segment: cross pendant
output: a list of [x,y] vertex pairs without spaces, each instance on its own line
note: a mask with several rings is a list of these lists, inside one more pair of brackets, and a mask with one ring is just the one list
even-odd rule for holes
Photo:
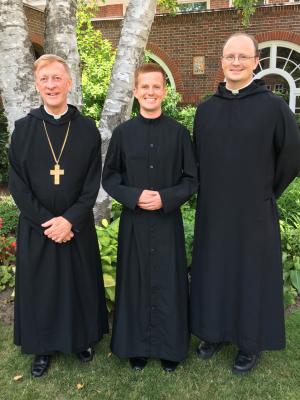
[[54,183],[55,185],[59,185],[60,183],[60,176],[65,174],[63,169],[60,169],[60,165],[59,164],[55,164],[54,169],[50,170],[50,175],[54,176]]

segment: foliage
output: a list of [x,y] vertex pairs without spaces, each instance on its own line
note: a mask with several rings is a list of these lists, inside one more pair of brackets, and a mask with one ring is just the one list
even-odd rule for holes
[[8,180],[8,157],[7,150],[9,135],[7,127],[7,121],[5,116],[4,111],[1,107],[0,109],[0,183],[6,183]]
[[77,11],[77,43],[82,65],[82,75],[83,109],[83,113],[98,121],[99,121],[109,84],[111,72],[115,57],[115,53],[110,42],[102,37],[102,32],[94,28],[91,19],[96,14],[96,8],[93,3],[87,4],[87,0],[78,0]]
[[15,235],[16,230],[18,221],[19,212],[17,207],[14,202],[13,198],[10,196],[0,196],[0,214],[2,221],[1,235]]
[[116,269],[117,257],[118,233],[119,225],[119,218],[115,219],[110,225],[106,219],[102,220],[102,226],[96,226],[97,235],[100,249],[102,266],[104,283],[105,290],[108,309],[111,312],[115,298]]
[[280,228],[282,247],[283,274],[284,284],[284,298],[286,306],[295,303],[296,296],[300,294],[300,203],[299,199],[300,187],[300,179],[296,178],[292,184],[285,191],[278,201],[278,207],[280,218]]
[[15,256],[16,242],[14,237],[7,237],[3,235],[2,230],[3,222],[3,218],[0,218],[0,292],[7,287],[14,287],[15,263]]
[[195,209],[191,207],[190,207],[189,203],[185,203],[181,208],[183,220],[184,229],[185,237],[185,245],[187,260],[187,265],[190,266],[192,261],[192,255],[193,245],[194,233],[195,213]]
[[279,213],[280,219],[290,224],[295,226],[294,223],[294,218],[296,215],[296,218],[300,216],[300,178],[296,178],[289,186],[277,202]]
[[233,0],[233,6],[242,10],[242,17],[243,15],[242,23],[244,27],[247,27],[249,25],[250,21],[250,17],[254,14],[255,10],[255,5],[256,5],[258,1],[256,0]]
[[282,245],[283,271],[284,285],[284,289],[285,305],[294,304],[297,294],[300,294],[300,216],[296,227],[291,226],[287,222],[280,220],[280,226]]

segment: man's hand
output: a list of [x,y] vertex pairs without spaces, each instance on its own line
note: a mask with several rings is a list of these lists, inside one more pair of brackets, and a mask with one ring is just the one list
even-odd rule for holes
[[58,243],[60,243],[68,241],[72,239],[74,235],[72,231],[71,232],[72,226],[72,225],[69,221],[64,218],[60,216],[61,217],[56,217],[49,220],[42,224],[42,227],[47,228],[44,232],[45,235],[50,239]]
[[147,190],[143,190],[142,194],[141,194],[137,204],[139,207],[145,210],[157,210],[162,208],[162,203],[160,195],[158,191]]

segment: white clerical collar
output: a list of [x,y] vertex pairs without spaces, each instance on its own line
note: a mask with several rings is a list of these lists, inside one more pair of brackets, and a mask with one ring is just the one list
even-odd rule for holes
[[240,89],[231,89],[226,86],[228,85],[225,85],[226,89],[230,91],[231,93],[235,95],[238,94],[239,94],[240,90],[241,90],[247,87],[252,83],[254,79],[251,80],[251,81],[244,86],[239,88]]
[[52,116],[53,116],[53,118],[57,120],[59,119],[68,112],[68,105],[65,111],[63,113],[59,114],[54,114],[49,111],[45,105],[44,104],[44,108],[46,112],[46,113]]

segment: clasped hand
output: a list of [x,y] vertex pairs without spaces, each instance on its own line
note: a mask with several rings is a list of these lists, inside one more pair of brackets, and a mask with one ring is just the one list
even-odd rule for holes
[[44,234],[50,239],[56,242],[57,243],[63,243],[71,240],[74,236],[74,234],[71,229],[72,229],[72,224],[66,219],[61,216],[57,217],[55,217],[47,221],[41,225],[44,228],[48,228],[44,230]]
[[158,191],[148,190],[143,190],[143,191],[139,198],[137,205],[141,208],[145,210],[157,210],[162,208],[162,203],[160,195]]

